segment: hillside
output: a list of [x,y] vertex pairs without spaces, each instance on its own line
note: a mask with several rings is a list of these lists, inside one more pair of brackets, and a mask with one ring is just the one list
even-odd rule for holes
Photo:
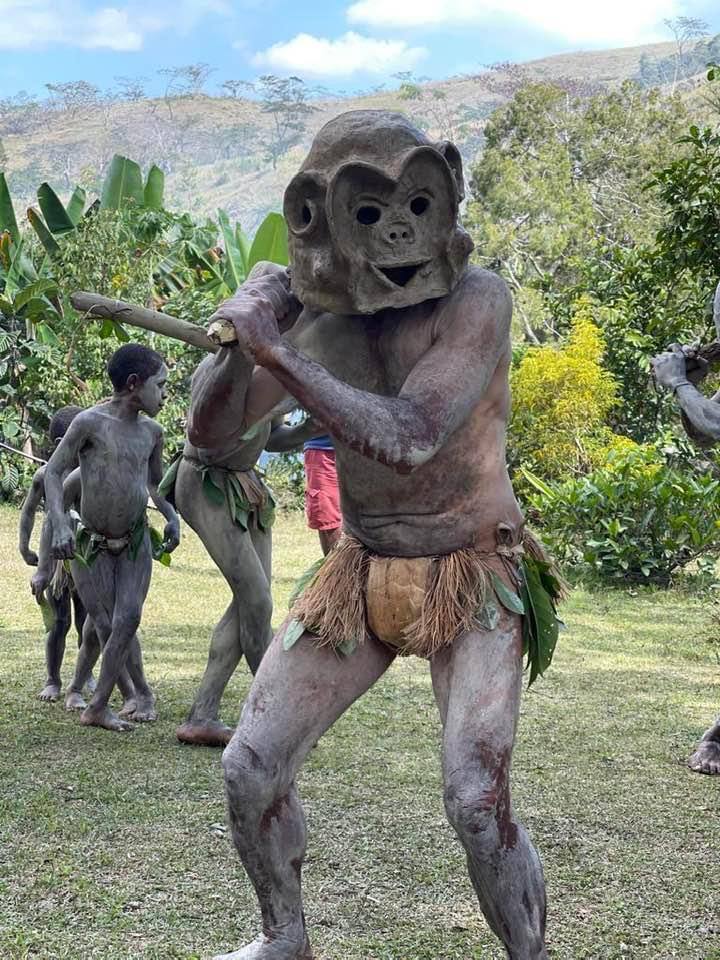
[[106,165],[114,153],[124,153],[146,166],[155,161],[166,171],[170,206],[199,216],[210,215],[223,206],[251,232],[268,210],[280,208],[283,190],[316,130],[330,118],[347,109],[382,108],[405,111],[434,136],[453,138],[469,164],[482,146],[483,127],[492,110],[510,98],[521,83],[534,79],[561,83],[573,94],[584,96],[638,76],[643,58],[660,61],[672,57],[675,45],[666,43],[615,50],[564,54],[517,65],[502,65],[476,75],[423,84],[410,79],[403,87],[346,98],[309,100],[312,111],[302,118],[296,144],[280,152],[275,165],[268,159],[268,145],[273,139],[274,116],[263,111],[258,100],[202,95],[155,99],[120,100],[99,97],[86,102],[48,105],[6,100],[0,108],[0,161],[7,173],[14,198],[21,209],[34,200],[34,191],[46,179],[63,195],[77,183],[96,190]]

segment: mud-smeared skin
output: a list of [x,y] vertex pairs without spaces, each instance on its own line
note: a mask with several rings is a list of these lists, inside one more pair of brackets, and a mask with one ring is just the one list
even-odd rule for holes
[[[206,669],[187,719],[175,732],[181,742],[200,746],[225,747],[232,736],[234,728],[220,723],[218,717],[222,694],[244,654],[250,669],[254,674],[271,639],[272,602],[270,588],[271,564],[271,533],[252,526],[246,531],[234,522],[226,505],[213,504],[202,491],[202,478],[193,461],[244,471],[254,466],[270,432],[269,424],[251,439],[243,441],[240,434],[228,437],[225,443],[207,448],[186,443],[184,454],[193,459],[180,462],[175,488],[175,503],[182,517],[195,530],[232,591],[232,600],[212,634]],[[252,375],[253,364],[236,351],[221,351],[232,372],[231,389],[226,396],[226,411],[237,423],[241,422],[246,390]],[[216,364],[214,357],[208,357],[199,366],[193,378],[190,415],[196,398]]]
[[54,622],[45,639],[45,651],[47,674],[46,684],[37,696],[43,702],[56,702],[60,696],[62,685],[60,673],[65,651],[66,639],[71,627],[74,614],[79,647],[81,645],[83,628],[86,617],[85,609],[77,594],[72,595],[70,589],[63,590],[57,598],[49,587],[53,577],[55,566],[51,548],[51,532],[49,524],[45,518],[42,528],[38,554],[31,550],[29,546],[37,511],[45,497],[44,482],[45,466],[35,472],[30,488],[22,505],[19,527],[19,550],[26,563],[37,568],[31,580],[31,589],[39,603],[44,596],[52,610]]
[[[125,537],[145,510],[148,492],[167,521],[164,537],[168,551],[179,543],[179,524],[174,510],[156,491],[162,475],[162,430],[153,419],[163,403],[167,369],[163,366],[160,371],[142,382],[132,373],[125,387],[110,400],[78,415],[47,465],[45,483],[47,506],[53,530],[53,553],[60,559],[74,557],[74,535],[63,510],[62,474],[79,463],[81,475],[80,517],[87,527],[109,538]],[[127,548],[116,554],[102,550],[89,567],[74,559],[72,566],[73,580],[94,625],[103,654],[96,690],[80,717],[82,723],[122,733],[132,729],[132,725],[113,714],[107,703],[128,658],[138,657],[137,632],[150,581],[152,558],[148,532],[133,560]],[[151,691],[136,689],[134,695],[143,697],[145,720],[153,709]],[[75,679],[83,668],[79,662]]]
[[[243,427],[261,417],[287,392],[328,429],[335,442],[345,528],[379,555],[432,556],[472,545],[492,551],[499,522],[518,528],[522,521],[505,466],[505,430],[508,417],[511,301],[504,283],[496,275],[459,263],[456,245],[449,261],[452,282],[442,297],[432,292],[443,270],[431,271],[426,289],[420,273],[400,296],[409,305],[359,316],[305,311],[285,340],[279,334],[277,301],[290,296],[288,280],[276,267],[248,283],[217,313],[235,324],[241,351],[254,356],[260,367],[246,396]],[[294,784],[297,771],[317,739],[388,669],[394,654],[374,640],[363,644],[347,659],[317,645],[306,635],[285,653],[279,634],[262,661],[223,761],[234,843],[257,892],[267,942],[246,948],[241,960],[295,960],[305,947],[300,868],[305,852],[305,822]],[[509,785],[510,760],[518,714],[522,670],[520,618],[505,615],[494,631],[465,635],[431,661],[432,678],[443,723],[443,767],[446,811],[467,854],[470,876],[485,916],[513,960],[545,960],[545,893],[541,865],[526,833],[513,814]],[[383,181],[383,196],[374,197],[378,178],[369,178],[361,203],[392,206],[396,238],[411,237],[412,216],[402,206],[398,186],[406,187],[407,161],[382,154],[384,145],[413,141],[406,119],[386,115],[368,124],[371,140],[363,147],[396,183]],[[360,125],[352,118],[337,121],[341,135],[333,145],[331,124],[322,131],[310,156],[328,156],[327,169],[342,170],[344,160],[358,176],[357,156],[345,155],[348,128],[357,141]],[[302,217],[302,188],[316,191],[305,198],[315,217],[338,209],[324,168],[312,178],[294,180],[291,202]],[[190,438],[222,432],[222,401],[213,403],[211,380],[190,424]],[[297,221],[290,221],[292,250],[304,265],[315,256]],[[432,174],[434,200],[457,210],[458,195],[442,194],[453,178]],[[378,283],[361,285],[363,297],[380,295]],[[447,221],[449,245],[457,235],[452,215]],[[384,239],[377,236],[365,249],[375,255]],[[303,269],[303,289],[308,292],[313,273]],[[447,148],[436,156],[451,156],[457,174],[457,156]],[[353,298],[357,290],[349,288],[332,296]],[[415,177],[412,190],[423,193],[424,181]],[[436,174],[439,160],[423,154]],[[319,303],[322,288],[309,293]]]
[[[673,392],[679,404],[685,429],[692,440],[702,447],[712,447],[720,441],[720,391],[710,399],[702,395],[695,385],[702,381],[708,372],[707,364],[689,370],[686,356],[678,345],[672,345],[667,351],[652,360],[653,374],[658,385]],[[710,775],[720,775],[720,717],[704,734],[696,750],[688,760],[688,766],[695,772]]]

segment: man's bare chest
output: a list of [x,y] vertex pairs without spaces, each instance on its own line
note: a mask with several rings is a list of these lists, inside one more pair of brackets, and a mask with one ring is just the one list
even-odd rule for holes
[[399,319],[382,320],[376,317],[341,317],[325,314],[318,317],[307,326],[298,342],[299,349],[322,365],[338,379],[356,388],[381,395],[396,396],[410,373],[432,345],[434,335],[432,317],[425,314],[416,314]]

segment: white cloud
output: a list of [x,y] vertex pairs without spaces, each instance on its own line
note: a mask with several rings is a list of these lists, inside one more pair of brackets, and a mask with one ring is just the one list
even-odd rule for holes
[[570,43],[598,45],[614,44],[625,45],[667,38],[667,31],[663,29],[663,20],[685,13],[683,0],[604,0],[600,3],[584,3],[577,0],[357,0],[346,9],[349,22],[377,27],[435,27],[443,25],[483,25],[490,21],[509,20],[532,29],[555,35]]
[[187,34],[205,17],[231,16],[233,7],[228,0],[155,0],[151,7],[141,5],[141,0],[132,0],[125,6],[97,6],[90,0],[0,0],[0,49],[29,50],[60,46],[128,52],[140,50],[148,34],[164,31]]
[[424,47],[411,47],[404,41],[374,39],[349,32],[335,40],[301,33],[289,41],[275,44],[252,58],[253,65],[267,67],[284,72],[288,71],[304,75],[327,76],[348,76],[355,73],[384,74],[394,70],[412,68],[428,54]]

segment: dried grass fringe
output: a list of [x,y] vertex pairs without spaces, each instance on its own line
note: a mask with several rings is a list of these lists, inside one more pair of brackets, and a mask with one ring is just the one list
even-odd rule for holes
[[50,590],[54,598],[60,599],[65,592],[73,590],[74,586],[71,575],[67,571],[63,559],[56,562],[55,570],[50,585]]
[[[523,535],[522,550],[490,553],[466,548],[435,558],[424,601],[418,619],[404,634],[399,653],[429,658],[476,625],[476,616],[494,594],[492,575],[495,570],[492,561],[501,558],[507,564],[515,566],[523,550],[536,559],[551,564],[551,571],[558,579],[565,594],[566,586],[541,543],[527,529]],[[369,636],[366,595],[369,566],[374,556],[358,539],[345,535],[331,552],[313,580],[292,607],[292,615],[317,637],[320,645],[338,648],[346,644],[364,642]]]

